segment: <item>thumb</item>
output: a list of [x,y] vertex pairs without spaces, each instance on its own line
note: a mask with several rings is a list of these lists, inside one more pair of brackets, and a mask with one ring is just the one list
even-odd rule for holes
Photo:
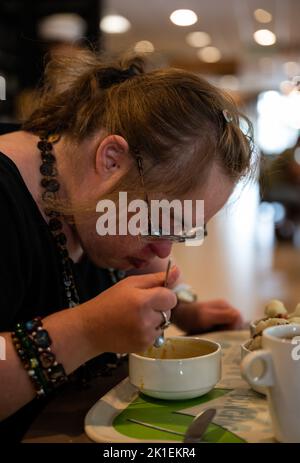
[[[135,276],[136,282],[136,287],[147,289],[145,288],[151,288],[165,285],[164,284],[166,275],[166,272],[159,272],[145,275]],[[179,268],[175,265],[173,265],[169,272],[167,284],[168,287],[171,287],[176,281],[179,278],[180,272]]]

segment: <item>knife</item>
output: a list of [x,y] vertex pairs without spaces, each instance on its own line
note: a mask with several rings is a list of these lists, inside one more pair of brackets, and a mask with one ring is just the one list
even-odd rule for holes
[[186,443],[195,443],[200,442],[202,437],[208,426],[214,417],[216,412],[216,409],[207,409],[202,411],[197,415],[195,417],[185,433],[173,430],[141,421],[131,418],[128,419],[128,421],[153,429],[160,431],[166,432],[184,437],[183,442]]

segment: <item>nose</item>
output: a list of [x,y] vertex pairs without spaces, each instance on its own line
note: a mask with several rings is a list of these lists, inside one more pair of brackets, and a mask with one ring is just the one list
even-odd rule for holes
[[162,240],[150,244],[150,246],[149,246],[152,252],[160,258],[165,258],[169,256],[171,252],[172,246],[172,242],[167,240]]

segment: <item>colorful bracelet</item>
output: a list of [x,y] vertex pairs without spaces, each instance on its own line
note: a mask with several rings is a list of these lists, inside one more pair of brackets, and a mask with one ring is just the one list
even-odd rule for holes
[[43,328],[41,318],[37,317],[31,321],[17,323],[14,331],[12,334],[12,339],[17,352],[26,370],[32,381],[37,393],[37,397],[42,397],[50,393],[53,389],[66,382],[68,378],[62,365],[57,362],[55,356],[51,351],[50,346],[52,342],[47,331]]
[[51,391],[48,385],[48,381],[41,367],[37,358],[37,352],[35,347],[31,339],[27,335],[21,323],[18,323],[15,328],[15,330],[12,334],[12,340],[16,350],[22,362],[24,367],[28,374],[32,382],[37,394],[37,397],[43,397]]
[[38,358],[42,367],[47,373],[49,380],[54,388],[55,388],[68,381],[68,378],[66,374],[62,364],[58,363],[55,356],[52,351],[50,347],[52,343],[51,339],[47,331],[42,327],[42,321],[40,317],[37,317],[31,321],[25,323],[25,327],[29,336],[30,336],[34,343],[37,349],[38,353]]

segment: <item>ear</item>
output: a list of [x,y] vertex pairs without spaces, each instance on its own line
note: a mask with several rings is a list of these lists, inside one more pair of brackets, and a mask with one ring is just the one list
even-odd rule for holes
[[104,180],[108,180],[114,178],[116,180],[123,176],[128,170],[132,162],[127,141],[122,137],[118,135],[109,135],[100,141],[96,151],[95,166],[96,173]]

